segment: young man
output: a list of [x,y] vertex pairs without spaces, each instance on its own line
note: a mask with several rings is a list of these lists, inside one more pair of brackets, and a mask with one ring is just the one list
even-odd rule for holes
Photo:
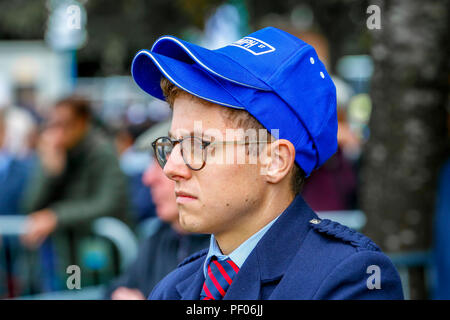
[[[321,165],[337,150],[336,95],[334,85],[313,48],[299,39],[270,26],[218,50],[208,50],[167,35],[157,40],[151,50],[141,50],[134,59],[131,72],[137,84],[152,96],[167,100],[174,110],[169,137],[160,137],[153,144],[157,158],[166,175],[174,181],[181,226],[191,232],[211,234],[210,247],[188,258],[158,284],[150,295],[150,299],[391,299],[403,299],[400,280],[393,265],[374,243],[362,235],[329,220],[320,220],[299,195],[302,179]],[[266,136],[261,128],[272,133]]]

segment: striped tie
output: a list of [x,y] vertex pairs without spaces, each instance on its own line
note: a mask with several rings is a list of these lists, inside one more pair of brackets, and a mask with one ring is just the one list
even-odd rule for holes
[[207,274],[202,290],[200,298],[203,300],[220,300],[224,297],[226,292],[228,288],[231,284],[234,277],[240,269],[230,258],[220,261],[217,260],[217,257],[213,256],[210,261]]

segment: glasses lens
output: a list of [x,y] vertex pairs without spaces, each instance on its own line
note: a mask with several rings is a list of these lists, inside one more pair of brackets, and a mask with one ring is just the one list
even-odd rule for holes
[[193,170],[197,170],[201,169],[204,163],[204,156],[202,140],[198,138],[194,137],[186,137],[182,142],[182,146],[183,159]]
[[164,168],[165,165],[172,151],[173,147],[171,140],[167,137],[161,137],[156,140],[155,145],[155,152],[156,158],[161,167]]

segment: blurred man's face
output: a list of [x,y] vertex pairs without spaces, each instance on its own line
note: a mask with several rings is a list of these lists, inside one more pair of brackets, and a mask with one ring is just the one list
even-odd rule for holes
[[[232,161],[224,163],[210,161],[199,171],[192,170],[185,164],[180,151],[180,144],[177,144],[172,151],[164,168],[164,172],[171,180],[175,181],[175,190],[178,194],[177,199],[181,227],[188,231],[198,233],[211,233],[217,235],[249,224],[260,210],[261,203],[260,199],[265,187],[260,171],[261,165],[252,163]],[[204,135],[203,140],[223,141],[227,130],[233,128],[223,115],[224,107],[217,105],[206,105],[186,95],[181,95],[175,99],[170,134],[175,140],[191,134],[201,137],[203,133],[194,132],[197,128],[193,122],[202,121],[202,132],[211,134],[209,138]],[[229,145],[221,150],[228,155],[231,152],[237,151],[246,146]],[[221,152],[214,146],[214,151],[207,148],[208,156],[212,156],[211,152]]]
[[170,223],[176,222],[178,219],[178,210],[174,189],[175,183],[166,177],[163,171],[156,161],[155,159],[146,170],[143,176],[143,183],[150,188],[153,201],[156,207],[156,212],[159,218],[163,221]]
[[73,147],[81,140],[85,133],[87,128],[87,120],[86,120],[79,116],[77,116],[71,108],[66,106],[58,106],[53,109],[50,114],[48,124],[48,129],[52,136],[54,142],[57,147],[67,150]]

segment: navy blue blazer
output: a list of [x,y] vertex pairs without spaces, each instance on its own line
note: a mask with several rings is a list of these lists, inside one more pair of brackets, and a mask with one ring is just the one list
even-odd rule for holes
[[[223,299],[238,300],[271,299],[281,300],[286,299],[403,299],[402,287],[398,273],[393,264],[370,239],[351,229],[326,219],[320,220],[299,194],[266,233],[245,261],[226,293]],[[168,299],[173,300],[184,299],[195,300],[199,299],[204,277],[202,266],[205,260],[207,248],[187,258],[173,271],[160,281],[150,294],[149,299]]]

